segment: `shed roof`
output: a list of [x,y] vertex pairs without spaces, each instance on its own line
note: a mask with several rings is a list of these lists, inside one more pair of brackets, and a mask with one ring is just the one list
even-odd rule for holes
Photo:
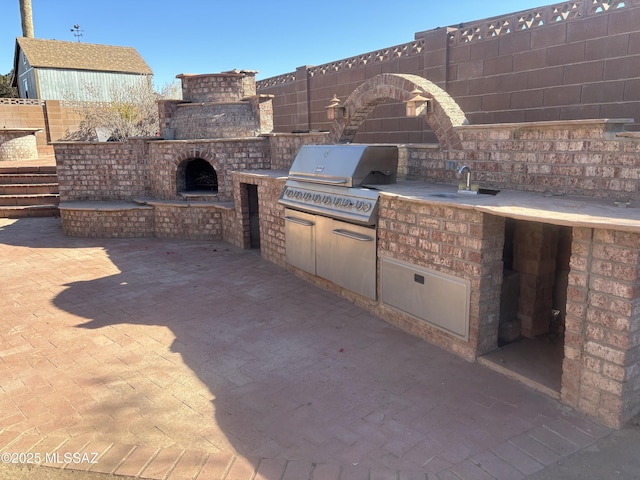
[[[24,53],[29,63],[33,67],[116,72],[153,75],[151,69],[134,48],[126,47],[40,39],[23,37],[17,37],[17,45]],[[16,60],[18,52],[16,47]]]

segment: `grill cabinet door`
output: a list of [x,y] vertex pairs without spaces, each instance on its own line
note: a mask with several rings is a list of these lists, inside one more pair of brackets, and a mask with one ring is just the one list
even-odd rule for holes
[[286,262],[300,269],[312,274],[316,275],[316,241],[315,237],[316,227],[316,216],[290,209],[285,209],[285,252]]
[[369,298],[375,299],[377,282],[376,275],[376,230],[374,229],[322,217],[317,217],[316,244],[316,269],[317,275],[327,279],[340,286]]

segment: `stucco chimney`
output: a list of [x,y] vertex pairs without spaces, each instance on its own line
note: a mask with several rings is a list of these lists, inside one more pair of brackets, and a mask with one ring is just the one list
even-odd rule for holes
[[34,38],[34,32],[32,10],[31,0],[20,0],[20,7],[22,26],[23,37]]

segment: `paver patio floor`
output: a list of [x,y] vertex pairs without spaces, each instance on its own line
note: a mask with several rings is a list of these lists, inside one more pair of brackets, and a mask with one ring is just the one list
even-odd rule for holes
[[[342,299],[309,284],[261,258],[258,251],[241,250],[226,243],[153,239],[78,239],[63,236],[58,218],[0,219],[0,449],[5,453],[29,452],[45,457],[49,466],[154,478],[211,478],[279,480],[339,479],[488,478],[519,479],[590,445],[609,432],[556,401],[481,366],[466,361],[403,332]],[[65,453],[97,453],[97,463],[68,461]]]

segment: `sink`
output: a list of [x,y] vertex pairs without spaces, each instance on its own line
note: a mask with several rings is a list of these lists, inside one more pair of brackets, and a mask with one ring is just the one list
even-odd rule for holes
[[448,198],[460,198],[469,196],[488,195],[494,196],[498,194],[501,190],[497,190],[485,188],[481,188],[476,191],[469,191],[447,192],[439,192],[426,195],[429,197]]
[[440,193],[435,193],[427,195],[427,196],[431,197],[448,198],[454,198],[458,197],[458,194],[454,193],[448,193],[442,192]]

